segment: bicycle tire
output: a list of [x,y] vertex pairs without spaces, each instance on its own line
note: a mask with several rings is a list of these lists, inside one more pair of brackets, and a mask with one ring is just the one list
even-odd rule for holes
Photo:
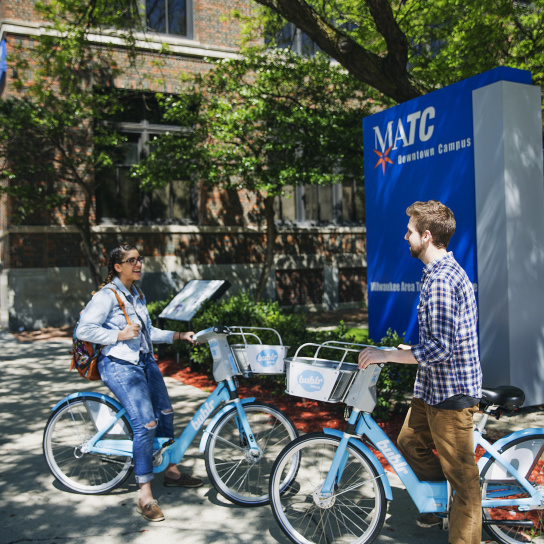
[[[273,462],[284,446],[297,437],[298,433],[290,418],[274,406],[257,401],[243,405],[243,409],[248,419],[254,439],[263,452],[259,458],[255,458],[251,455],[248,443],[243,432],[238,425],[238,410],[232,410],[224,414],[213,427],[205,449],[205,463],[208,475],[216,490],[224,497],[235,504],[243,506],[261,506],[269,503],[268,488],[269,477]],[[283,487],[286,487],[295,476],[297,468],[296,464],[291,467]]]
[[[497,508],[483,508],[483,518],[485,531],[499,543],[507,544],[526,543],[544,543],[544,518],[542,509],[534,509],[527,511],[520,511],[515,505]],[[529,435],[512,441],[504,445],[500,451],[508,455],[508,451],[515,447],[516,451],[510,451],[510,458],[520,461],[519,466],[525,466],[523,473],[531,484],[544,490],[544,435]],[[501,498],[525,498],[530,496],[517,481],[512,478],[498,462],[491,458],[482,469],[480,477],[482,489],[482,499],[492,498],[492,494],[499,494]],[[534,527],[525,527],[518,525],[509,525],[501,524],[498,520],[513,522],[533,522]],[[497,522],[489,525],[484,522],[497,520]],[[531,451],[532,460],[527,457]],[[527,460],[524,465],[523,458]],[[511,463],[516,466],[516,462]]]
[[[132,458],[128,456],[114,456],[82,452],[81,448],[98,430],[100,420],[109,419],[118,412],[117,407],[107,400],[83,395],[60,406],[51,414],[44,430],[43,445],[43,452],[49,468],[56,479],[69,489],[82,494],[101,494],[109,492],[123,483],[133,470]],[[128,418],[124,415],[104,438],[128,440],[132,440],[132,429]]]
[[[339,482],[335,483],[333,495],[325,500],[319,497],[318,492],[324,482],[340,442],[339,438],[319,432],[305,435],[295,440],[282,451],[274,464],[270,480],[270,499],[274,516],[283,532],[296,544],[360,544],[372,542],[382,529],[387,509],[387,502],[383,485],[374,466],[367,456],[351,444],[347,446],[347,461]],[[282,479],[282,474],[294,456],[298,457],[299,466],[297,476],[290,486],[282,493],[278,484]]]

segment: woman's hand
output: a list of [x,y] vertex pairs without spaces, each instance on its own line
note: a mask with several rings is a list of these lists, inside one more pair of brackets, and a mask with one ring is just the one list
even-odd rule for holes
[[183,332],[178,332],[174,333],[174,340],[181,340],[181,341],[185,340],[191,343],[191,344],[195,344],[193,338],[194,334],[193,330],[188,332],[182,333]]
[[119,332],[118,337],[118,341],[123,341],[132,339],[137,337],[140,333],[140,324],[127,324],[125,328]]

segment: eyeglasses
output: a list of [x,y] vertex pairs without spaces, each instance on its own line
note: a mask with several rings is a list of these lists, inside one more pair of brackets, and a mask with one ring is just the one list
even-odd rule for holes
[[120,264],[128,263],[132,266],[135,266],[137,262],[142,263],[144,262],[144,257],[142,256],[138,256],[140,257],[134,258],[134,257],[121,262]]

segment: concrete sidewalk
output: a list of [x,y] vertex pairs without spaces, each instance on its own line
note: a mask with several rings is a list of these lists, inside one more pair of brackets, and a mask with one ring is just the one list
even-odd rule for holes
[[[69,341],[56,341],[20,343],[8,332],[0,330],[0,452],[1,470],[0,511],[1,519],[0,544],[27,542],[50,544],[62,542],[88,544],[150,543],[171,544],[249,543],[269,544],[289,542],[277,526],[269,507],[243,508],[232,504],[218,495],[208,481],[203,459],[198,452],[198,436],[182,462],[182,466],[205,480],[205,485],[197,489],[164,488],[161,474],[153,481],[153,491],[167,517],[165,522],[148,524],[136,511],[137,487],[132,478],[111,494],[99,496],[74,494],[58,484],[48,469],[42,451],[42,436],[51,408],[67,394],[77,391],[95,390],[107,394],[109,390],[100,382],[86,382],[69,369]],[[416,509],[396,476],[389,475],[395,498],[389,505],[385,526],[376,540],[377,544],[448,544],[447,534],[439,529],[420,529],[415,525]],[[175,410],[177,433],[187,423],[208,394],[167,377],[167,383]],[[500,426],[543,426],[543,417],[541,413],[527,415],[512,424],[506,417]]]

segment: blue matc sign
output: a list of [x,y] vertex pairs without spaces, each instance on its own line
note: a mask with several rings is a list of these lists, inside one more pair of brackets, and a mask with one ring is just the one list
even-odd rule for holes
[[407,341],[416,344],[418,340],[417,309],[423,264],[410,256],[408,243],[404,240],[408,218],[405,209],[415,201],[439,200],[452,209],[456,217],[457,228],[448,248],[466,271],[477,292],[477,272],[476,219],[472,91],[499,81],[509,81],[531,85],[531,72],[505,67],[500,67],[362,119],[365,165],[365,195],[366,205],[369,332],[371,338],[378,340],[385,336],[389,328],[406,336]]

